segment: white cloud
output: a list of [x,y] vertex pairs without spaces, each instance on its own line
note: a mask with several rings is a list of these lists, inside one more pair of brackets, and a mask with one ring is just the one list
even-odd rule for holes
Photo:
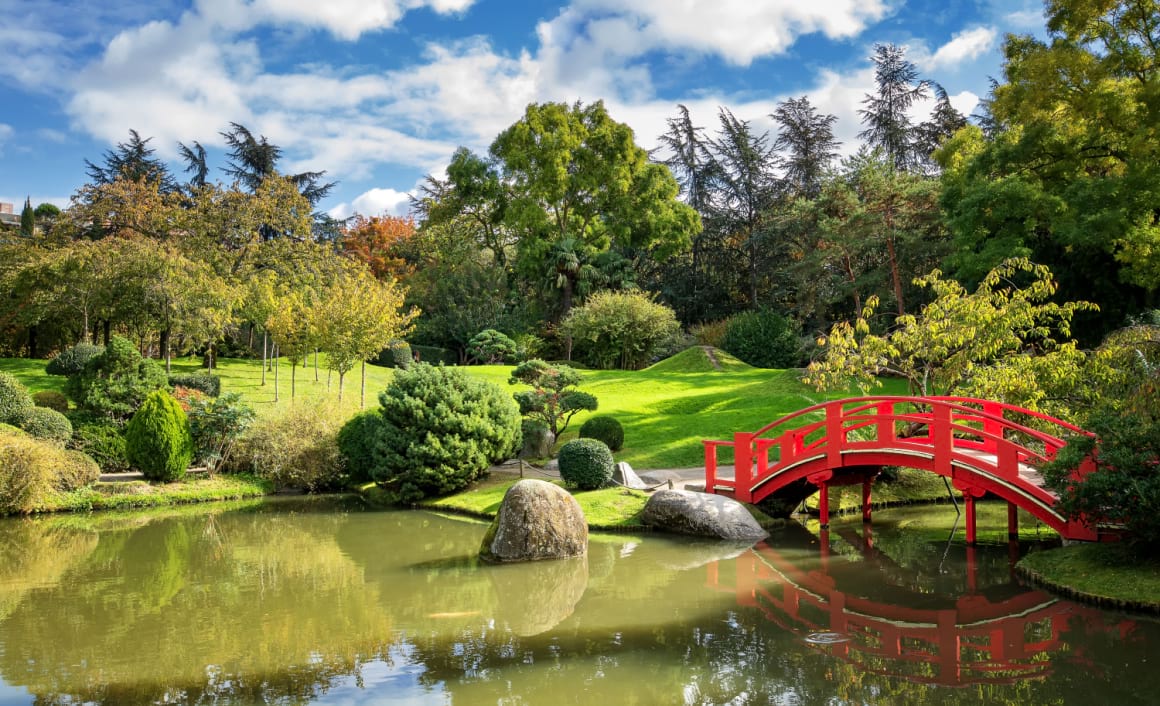
[[342,203],[330,210],[328,214],[337,219],[345,219],[357,213],[368,216],[376,216],[389,215],[400,216],[408,214],[411,194],[407,192],[400,192],[390,188],[373,188],[356,197],[351,204]]
[[365,33],[392,28],[408,11],[427,7],[440,14],[462,13],[473,4],[474,0],[201,0],[196,4],[199,14],[226,29],[239,30],[263,24],[295,23],[305,27],[325,29],[338,38],[349,41],[355,40]]
[[831,39],[843,39],[856,36],[870,23],[880,20],[891,11],[891,3],[886,0],[765,0],[759,3],[752,0],[577,0],[553,24],[573,25],[572,33],[594,43],[620,47],[619,51],[638,55],[653,49],[669,50],[688,49],[708,54],[716,54],[733,64],[747,65],[756,58],[784,53],[802,35],[820,33]]
[[954,68],[961,64],[975,59],[987,52],[994,46],[998,31],[993,27],[978,27],[956,33],[951,40],[939,48],[933,55],[921,62],[927,70],[943,68]]

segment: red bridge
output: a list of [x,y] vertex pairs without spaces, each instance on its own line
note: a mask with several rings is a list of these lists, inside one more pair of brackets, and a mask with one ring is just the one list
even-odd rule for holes
[[[965,498],[967,543],[976,543],[975,500],[989,494],[1008,501],[1008,533],[1017,534],[1017,508],[1023,508],[1067,539],[1094,541],[1100,538],[1096,527],[1064,516],[1055,509],[1057,496],[1045,486],[1035,465],[1051,460],[1066,443],[1061,437],[1065,433],[1091,434],[1062,420],[1008,404],[971,398],[882,396],[835,400],[811,406],[777,420],[754,432],[736,432],[732,441],[705,441],[706,492],[728,494],[741,501],[755,503],[774,497],[790,509],[815,492],[820,492],[818,505],[822,527],[829,526],[828,487],[862,483],[862,519],[870,521],[871,485],[884,466],[899,466],[929,471],[947,478]],[[734,478],[718,476],[718,450],[732,449]],[[1089,458],[1076,472],[1077,480],[1093,469],[1094,462]]]

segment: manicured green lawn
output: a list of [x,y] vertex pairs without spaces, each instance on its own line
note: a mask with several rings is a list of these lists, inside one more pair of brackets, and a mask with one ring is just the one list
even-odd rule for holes
[[1160,612],[1160,561],[1154,559],[1142,559],[1134,555],[1122,544],[1075,544],[1075,545],[1028,554],[1017,565],[1017,569],[1050,586],[1064,588],[1072,592],[1075,597],[1100,600]]
[[[827,398],[799,382],[799,371],[754,369],[722,353],[717,353],[720,370],[715,369],[700,348],[693,348],[643,371],[583,371],[581,389],[597,396],[599,407],[596,413],[613,415],[625,426],[625,446],[615,457],[639,469],[701,467],[704,457],[702,439],[730,439],[735,431],[755,430],[779,417]],[[222,391],[240,392],[261,416],[291,403],[289,364],[282,362],[279,384],[280,401],[275,404],[273,373],[267,373],[265,386],[261,384],[261,361],[221,359],[215,372],[222,377]],[[323,358],[316,383],[312,358],[310,368],[298,368],[294,404],[337,400],[337,374],[331,374],[330,388]],[[60,389],[65,379],[44,374],[42,361],[0,358],[0,369],[13,373],[32,389]],[[515,392],[520,388],[507,384],[513,365],[465,367],[469,374]],[[367,365],[367,407],[376,406],[378,393],[386,387],[394,373],[389,369]],[[348,372],[340,414],[352,415],[359,410],[359,370]],[[580,426],[592,413],[579,413],[559,441],[564,442],[576,436]],[[199,359],[176,359],[172,365],[174,373],[199,370]],[[898,381],[887,381],[884,392],[899,394],[903,388]],[[828,395],[835,398],[858,392]],[[723,455],[722,464],[731,460]]]

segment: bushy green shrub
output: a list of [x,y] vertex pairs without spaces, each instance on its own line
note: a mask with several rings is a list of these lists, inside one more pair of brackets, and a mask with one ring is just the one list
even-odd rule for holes
[[723,319],[715,322],[707,322],[691,326],[689,331],[694,340],[697,344],[711,346],[715,348],[722,348],[722,343],[724,339],[728,325],[728,319]]
[[256,416],[252,408],[242,402],[240,393],[227,393],[217,397],[192,397],[188,399],[188,415],[194,446],[194,461],[205,464],[211,473],[227,461],[235,443],[255,420]]
[[10,373],[0,372],[0,423],[5,423],[20,426],[25,415],[35,407],[33,400],[26,387]]
[[49,375],[71,376],[80,373],[90,359],[104,352],[104,346],[86,343],[80,343],[63,351],[47,363],[45,370]]
[[72,424],[66,416],[60,412],[46,407],[32,407],[25,415],[20,427],[34,437],[40,439],[63,445],[69,441],[73,432]]
[[337,443],[345,461],[346,472],[352,482],[362,483],[372,480],[372,471],[380,463],[377,448],[385,425],[381,411],[377,408],[363,411],[346,422],[338,432]]
[[324,405],[303,404],[291,407],[276,415],[259,419],[240,437],[226,466],[232,470],[253,473],[273,482],[277,488],[300,488],[310,492],[342,488],[344,480],[344,463],[336,441],[342,416],[337,409]]
[[657,353],[670,347],[669,343],[680,334],[680,326],[672,309],[654,301],[650,295],[637,291],[602,291],[594,295],[582,306],[572,309],[562,325],[563,330],[573,337],[574,356],[595,368],[606,369],[618,368],[632,370],[646,367]]
[[513,337],[516,347],[516,361],[521,362],[538,357],[545,346],[545,341],[540,337],[531,333],[522,333]]
[[740,312],[729,319],[721,345],[722,349],[752,366],[766,368],[791,368],[801,365],[800,331],[797,323],[771,310]]
[[528,418],[542,421],[557,439],[567,427],[574,416],[582,411],[595,411],[599,404],[593,395],[574,389],[582,379],[577,371],[568,365],[547,363],[536,358],[520,364],[514,369],[508,384],[521,383],[532,386],[531,390],[518,392],[514,394],[520,413]]
[[169,482],[182,479],[193,455],[193,442],[187,416],[178,403],[170,394],[162,390],[151,392],[125,427],[126,458],[150,480]]
[[172,387],[183,387],[188,389],[197,390],[211,397],[219,397],[221,390],[221,378],[207,371],[197,372],[168,376],[168,384]]
[[567,442],[561,448],[558,455],[558,461],[561,478],[567,483],[583,490],[593,490],[608,484],[613,476],[614,464],[612,453],[608,446],[598,439],[582,438]]
[[624,431],[620,422],[613,417],[606,415],[599,415],[590,418],[581,426],[579,434],[580,438],[590,438],[599,440],[606,444],[612,452],[618,451],[623,447],[624,439]]
[[456,491],[485,474],[490,465],[510,457],[520,445],[520,418],[518,406],[505,391],[490,383],[473,378],[459,369],[416,364],[408,370],[397,372],[389,387],[379,395],[384,423],[379,449],[381,457],[372,472],[375,482],[397,483],[400,498],[408,501]]
[[407,369],[413,361],[413,353],[409,343],[402,340],[391,341],[388,347],[379,352],[376,363],[383,367]]
[[50,444],[25,435],[9,434],[0,434],[0,513],[28,513],[36,510],[53,490],[55,470],[60,460],[61,450]]
[[36,406],[55,410],[63,414],[69,412],[69,405],[68,398],[62,393],[52,390],[43,390],[32,394],[33,401]]
[[74,427],[74,432],[69,444],[70,448],[83,452],[94,460],[104,473],[118,473],[130,470],[130,465],[126,456],[125,439],[119,426],[111,421],[93,421],[84,422]]
[[64,450],[60,458],[60,462],[54,475],[53,482],[55,488],[63,492],[69,492],[93,485],[99,480],[101,470],[96,461],[83,452],[72,450]]
[[104,351],[88,361],[81,372],[68,378],[65,390],[78,406],[94,413],[118,419],[126,419],[132,415],[150,392],[166,388],[166,377],[164,371],[155,361],[143,358],[132,343],[122,337],[114,336]]
[[473,336],[469,341],[467,347],[467,355],[481,364],[501,364],[514,360],[517,352],[517,347],[514,341],[505,334],[495,329],[486,329]]

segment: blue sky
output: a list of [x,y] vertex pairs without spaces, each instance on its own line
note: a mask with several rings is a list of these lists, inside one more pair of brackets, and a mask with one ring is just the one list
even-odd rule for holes
[[719,105],[765,130],[777,101],[806,94],[820,110],[838,115],[836,131],[848,151],[855,149],[859,101],[874,87],[869,57],[875,42],[903,44],[923,76],[944,85],[959,110],[969,113],[1000,71],[1002,38],[1008,33],[1044,33],[1040,0],[570,0],[115,0],[107,3],[70,0],[0,0],[0,200],[22,205],[25,196],[66,206],[70,195],[86,181],[84,159],[94,161],[135,128],[166,159],[176,160],[178,142],[198,141],[210,148],[211,165],[223,166],[221,131],[237,121],[283,148],[286,171],[324,170],[340,184],[321,207],[340,216],[406,211],[406,196],[427,173],[440,173],[457,145],[481,151],[532,102],[604,100],[613,118],[631,125],[641,146],[651,149],[680,102],[689,107],[696,123],[713,129]]

